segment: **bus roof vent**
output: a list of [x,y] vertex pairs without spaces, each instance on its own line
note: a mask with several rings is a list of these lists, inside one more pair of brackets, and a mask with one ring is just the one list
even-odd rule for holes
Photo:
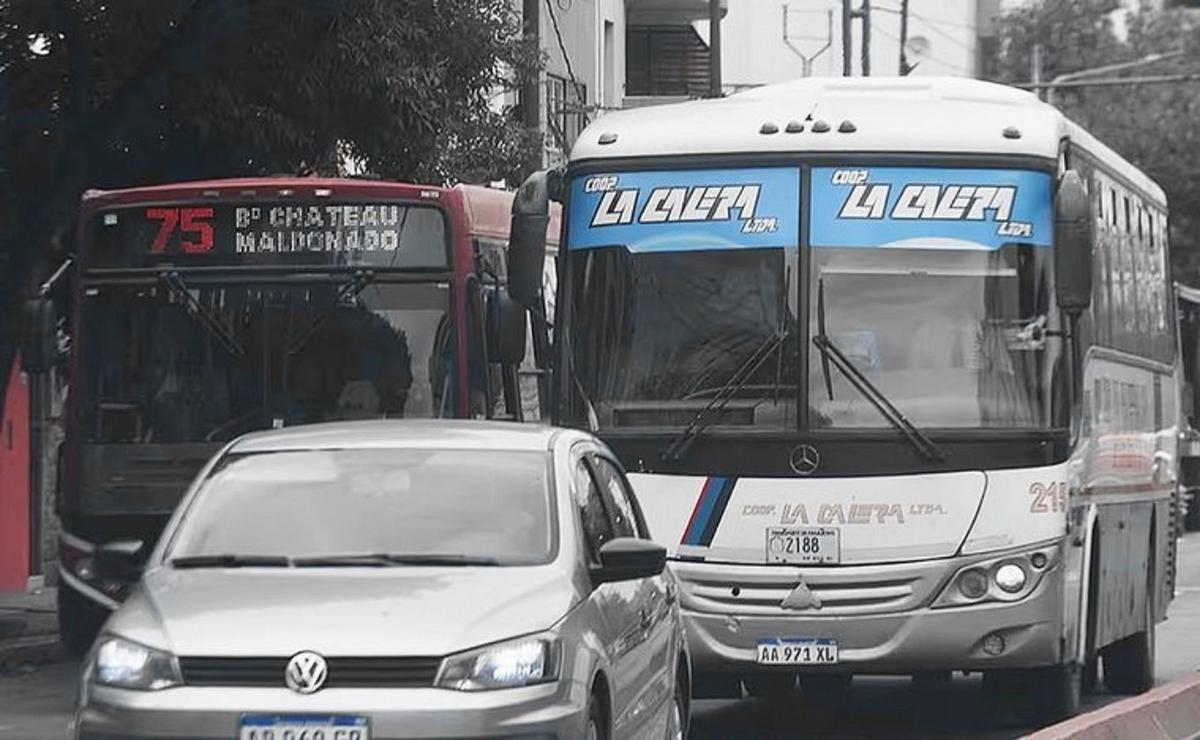
[[1020,139],[1022,135],[1021,131],[1017,127],[1009,125],[1003,131],[1003,136],[1008,139]]
[[793,120],[786,125],[785,132],[791,134],[802,133],[804,130],[804,124],[800,121]]
[[811,129],[813,133],[825,133],[831,130],[830,124],[824,120],[818,119],[813,124]]
[[619,136],[613,132],[605,132],[600,135],[598,142],[601,145],[609,145],[615,143]]
[[777,124],[768,121],[763,123],[760,129],[760,134],[769,135],[775,134],[779,132],[779,128]]
[[839,126],[838,131],[841,133],[853,133],[857,131],[857,128],[855,124],[849,120],[843,120]]

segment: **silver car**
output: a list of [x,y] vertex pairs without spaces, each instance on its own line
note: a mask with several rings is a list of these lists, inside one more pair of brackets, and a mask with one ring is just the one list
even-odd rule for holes
[[115,578],[145,570],[131,596],[107,622],[85,661],[75,723],[77,738],[213,738],[251,740],[382,740],[386,738],[682,738],[686,733],[690,672],[673,579],[664,569],[665,551],[650,541],[639,507],[620,467],[604,445],[582,432],[494,422],[397,422],[319,425],[250,435],[233,443],[211,460],[180,504],[151,554],[139,557],[139,543],[113,543],[98,555],[99,566]]

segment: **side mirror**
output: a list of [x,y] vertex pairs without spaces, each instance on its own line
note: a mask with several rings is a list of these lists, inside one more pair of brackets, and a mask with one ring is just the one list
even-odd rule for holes
[[549,205],[553,191],[558,188],[559,176],[557,172],[539,171],[529,176],[519,188],[513,201],[509,244],[507,252],[507,269],[508,293],[516,302],[529,309],[535,308],[541,300],[544,268],[547,244],[547,231],[550,221]]
[[140,578],[147,553],[145,551],[145,543],[139,540],[123,540],[107,543],[98,547],[95,554],[96,571],[101,580],[125,584],[134,583]]
[[651,541],[634,538],[624,537],[611,540],[602,546],[599,553],[600,565],[592,568],[592,579],[595,584],[632,580],[657,576],[664,571],[666,563],[666,549]]
[[22,366],[25,371],[34,374],[46,372],[54,365],[57,359],[57,318],[53,302],[48,297],[37,297],[26,300],[22,306],[21,329],[21,350]]
[[1092,260],[1091,216],[1088,194],[1078,173],[1074,170],[1067,170],[1062,176],[1059,184],[1055,218],[1054,260],[1055,270],[1056,298],[1061,309],[1071,315],[1077,315],[1090,307],[1093,281]]
[[488,355],[491,360],[507,366],[516,366],[521,364],[526,355],[527,313],[525,308],[504,292],[496,290],[489,292],[487,300],[487,329]]

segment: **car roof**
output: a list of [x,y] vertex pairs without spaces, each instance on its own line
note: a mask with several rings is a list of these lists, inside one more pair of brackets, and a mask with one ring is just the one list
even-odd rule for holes
[[464,420],[372,420],[315,424],[253,433],[236,440],[228,450],[233,454],[314,449],[475,449],[510,451],[546,451],[564,430],[539,424]]

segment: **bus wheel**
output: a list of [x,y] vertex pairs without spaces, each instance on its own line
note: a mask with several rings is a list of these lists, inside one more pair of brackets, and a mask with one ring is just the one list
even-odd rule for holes
[[1081,711],[1082,697],[1082,667],[1076,663],[1068,664],[1044,667],[1032,671],[1027,691],[1031,692],[1031,708],[1038,723],[1053,723],[1076,715]]
[[1127,637],[1109,646],[1102,651],[1104,681],[1109,690],[1117,694],[1141,694],[1154,686],[1155,628],[1152,603],[1153,588],[1149,587],[1145,601],[1145,629]]
[[72,657],[81,658],[85,655],[96,637],[108,614],[106,610],[95,604],[66,584],[60,584],[57,593],[57,610],[59,633],[66,651]]

